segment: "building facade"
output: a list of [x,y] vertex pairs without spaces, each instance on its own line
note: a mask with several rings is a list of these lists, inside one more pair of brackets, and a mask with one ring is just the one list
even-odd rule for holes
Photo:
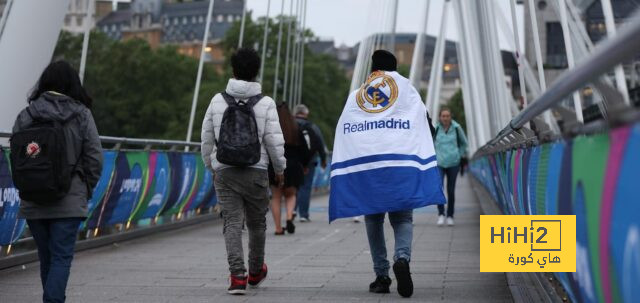
[[[182,2],[162,0],[133,0],[128,8],[122,9],[112,12],[97,23],[97,29],[115,40],[144,39],[154,48],[164,44],[170,44],[177,45],[180,53],[197,58],[199,58],[201,45],[205,30],[209,1],[186,1]],[[241,20],[243,7],[243,0],[223,0],[214,2],[214,6],[205,55],[206,62],[222,63],[224,59],[220,45],[221,40],[234,22]]]

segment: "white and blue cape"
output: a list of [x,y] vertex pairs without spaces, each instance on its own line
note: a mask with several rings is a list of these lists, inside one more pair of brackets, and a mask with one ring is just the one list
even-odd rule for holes
[[396,72],[382,72],[378,71],[371,74],[363,86],[350,94],[338,123],[336,131],[331,169],[331,188],[329,208],[329,220],[355,216],[414,209],[430,205],[447,203],[442,190],[441,178],[438,170],[433,142],[426,116],[426,109],[419,94],[409,81]]

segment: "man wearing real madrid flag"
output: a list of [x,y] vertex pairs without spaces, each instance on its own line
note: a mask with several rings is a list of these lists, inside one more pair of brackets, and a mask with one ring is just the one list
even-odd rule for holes
[[389,276],[390,265],[387,256],[383,226],[386,213],[394,230],[395,248],[393,269],[396,279],[398,293],[404,297],[409,297],[414,293],[409,266],[413,231],[413,209],[430,205],[445,203],[425,106],[416,90],[408,80],[396,72],[397,62],[393,54],[379,49],[372,56],[372,72],[361,87],[350,94],[337,126],[332,163],[330,204],[329,213],[330,220],[365,215],[366,228],[376,279],[370,286],[369,291],[376,293],[388,293],[392,282]]

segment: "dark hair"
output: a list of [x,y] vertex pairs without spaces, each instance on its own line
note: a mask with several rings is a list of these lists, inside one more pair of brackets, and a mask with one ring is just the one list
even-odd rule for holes
[[443,106],[442,108],[441,106],[438,117],[443,113],[441,112],[448,111],[452,116],[452,112],[450,108],[446,106]]
[[257,76],[259,72],[261,63],[261,59],[255,50],[251,48],[239,48],[231,57],[231,63],[234,77],[239,80],[250,81],[254,81]]
[[86,107],[91,108],[92,100],[85,90],[81,83],[77,72],[70,64],[62,60],[60,61],[52,62],[45,68],[38,81],[38,82],[32,91],[28,99],[29,102],[34,101],[47,91],[53,91],[67,96],[85,105]]
[[291,114],[286,103],[281,102],[277,106],[277,112],[279,117],[279,121],[283,134],[285,140],[285,144],[290,145],[296,145],[299,143],[298,128],[297,123],[295,119]]
[[372,61],[371,72],[378,71],[378,70],[385,71],[397,71],[397,61],[395,57],[391,52],[384,50],[376,50],[372,56]]

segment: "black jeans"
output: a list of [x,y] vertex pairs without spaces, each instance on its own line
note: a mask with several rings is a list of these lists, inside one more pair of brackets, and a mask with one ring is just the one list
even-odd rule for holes
[[[459,172],[460,166],[458,165],[456,166],[447,168],[439,167],[440,172],[443,184],[444,184],[444,179],[446,174],[447,182],[446,186],[447,188],[447,217],[453,217],[454,213],[455,197],[455,189],[456,179]],[[439,215],[444,215],[445,213],[444,209],[444,205],[440,204],[439,203],[438,208]]]
[[40,266],[41,280],[43,288],[43,302],[64,302],[66,298],[65,293],[75,246],[79,225],[83,219],[81,218],[62,218],[58,219],[40,219],[26,220],[38,249],[38,254],[40,261]]

